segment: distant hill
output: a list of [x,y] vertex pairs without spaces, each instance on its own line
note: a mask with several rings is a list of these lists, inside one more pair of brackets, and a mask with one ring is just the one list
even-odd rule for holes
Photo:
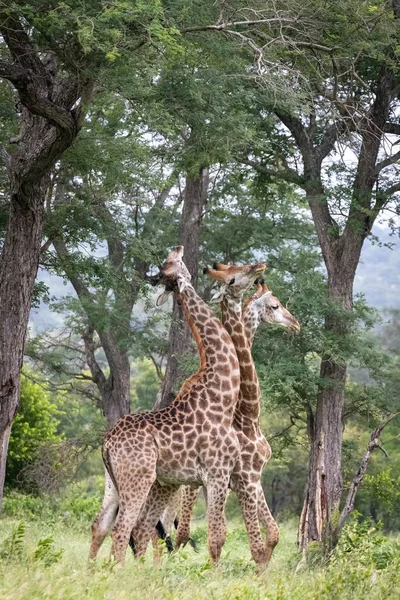
[[[373,231],[379,238],[379,243],[367,240],[364,245],[360,264],[357,271],[354,289],[355,293],[363,293],[368,303],[381,311],[390,308],[400,309],[400,238],[396,236],[390,236],[390,229],[381,229],[377,228]],[[30,317],[30,329],[34,333],[61,326],[63,321],[62,315],[51,311],[49,306],[42,303],[38,309],[32,309]],[[59,299],[68,294],[74,294],[74,290],[70,284],[65,285],[62,279],[49,274],[41,269],[37,278],[44,282],[49,288],[51,297]],[[388,246],[392,246],[391,250]]]
[[[379,238],[379,244],[367,240],[364,245],[359,266],[357,270],[354,289],[355,293],[363,293],[369,305],[373,306],[381,311],[390,308],[395,308],[400,309],[400,238],[397,236],[390,236],[390,229],[383,229],[375,228],[374,232]],[[391,250],[388,246],[392,246]]]

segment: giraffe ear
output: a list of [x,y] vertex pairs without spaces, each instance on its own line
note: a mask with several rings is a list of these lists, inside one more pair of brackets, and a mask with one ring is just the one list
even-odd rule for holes
[[178,276],[176,282],[177,280],[177,284],[179,293],[181,293],[186,287],[188,283],[188,281],[182,276]]
[[160,306],[164,304],[168,299],[171,292],[167,291],[165,291],[157,298],[156,305],[156,306]]
[[220,302],[224,299],[225,293],[223,286],[218,286],[213,292],[211,297],[210,298],[210,303],[218,303]]
[[272,295],[272,291],[267,291],[267,292],[258,297],[255,301],[255,303],[262,304],[263,304],[270,299]]

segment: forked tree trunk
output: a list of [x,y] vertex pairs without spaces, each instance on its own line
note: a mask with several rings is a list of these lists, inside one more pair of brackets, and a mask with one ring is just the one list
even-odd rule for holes
[[[202,216],[207,197],[207,191],[209,178],[208,169],[202,168],[194,175],[188,174],[186,180],[185,195],[180,227],[179,244],[184,245],[184,261],[192,277],[192,284],[196,289],[199,263],[199,251]],[[184,359],[192,353],[192,337],[183,315],[183,311],[174,298],[172,321],[169,336],[169,353],[165,375],[161,390],[155,404],[154,409],[162,408],[169,405],[176,395],[181,382],[189,375],[185,368]]]
[[103,344],[110,370],[110,373],[105,382],[101,390],[102,409],[106,419],[107,429],[110,429],[118,420],[122,416],[130,412],[130,365],[128,352],[119,349],[116,341],[116,343],[110,351],[108,351],[107,344]]

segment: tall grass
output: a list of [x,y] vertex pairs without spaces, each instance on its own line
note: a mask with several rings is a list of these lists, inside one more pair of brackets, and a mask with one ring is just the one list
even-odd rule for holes
[[105,543],[95,564],[86,565],[90,536],[89,524],[80,522],[80,527],[71,527],[58,520],[25,522],[25,528],[18,525],[16,519],[4,518],[0,522],[0,598],[10,600],[77,600],[86,599],[133,600],[174,599],[187,600],[199,599],[300,600],[335,599],[346,600],[399,600],[400,546],[398,541],[385,537],[369,524],[353,522],[347,529],[339,548],[328,564],[324,563],[317,550],[313,549],[310,566],[296,570],[299,560],[295,544],[295,528],[293,523],[281,524],[281,539],[268,570],[261,576],[257,576],[255,567],[250,558],[246,536],[240,523],[230,523],[227,541],[224,548],[221,564],[217,569],[211,569],[207,559],[205,523],[198,524],[194,531],[200,545],[200,553],[196,554],[189,548],[170,556],[166,555],[158,567],[153,567],[150,548],[145,560],[135,561],[128,553],[125,568],[108,562],[109,540]]

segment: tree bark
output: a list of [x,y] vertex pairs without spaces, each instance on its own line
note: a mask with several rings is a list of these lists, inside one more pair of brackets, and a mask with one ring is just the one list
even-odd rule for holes
[[[191,275],[193,285],[196,289],[198,275],[199,257],[200,235],[203,211],[206,202],[209,177],[207,168],[201,167],[196,174],[188,174],[186,178],[185,194],[180,226],[179,244],[184,245],[184,261]],[[174,299],[172,319],[169,336],[169,352],[164,380],[159,394],[153,409],[158,409],[168,406],[177,394],[181,382],[190,375],[185,369],[183,362],[184,357],[192,353],[191,334],[184,318],[182,309]]]
[[[98,405],[101,409],[106,419],[106,426],[108,430],[116,423],[121,416],[130,412],[130,365],[128,353],[126,350],[120,348],[117,340],[107,332],[99,336],[108,362],[110,372],[107,378],[95,358],[95,346],[93,336],[95,328],[92,324],[82,336],[84,341],[86,356],[86,361],[89,367],[93,381],[97,386],[100,396],[100,400]],[[87,317],[90,318],[90,312]]]
[[10,209],[8,223],[0,261],[0,445],[1,449],[0,478],[0,504],[2,499],[7,448],[10,430],[19,401],[20,374],[32,295],[39,262],[45,196],[49,181],[49,174],[55,163],[76,138],[84,116],[83,108],[93,89],[89,83],[83,84],[75,74],[66,77],[64,73],[59,74],[56,56],[52,53],[39,55],[18,17],[9,12],[0,12],[0,32],[10,55],[10,62],[2,62],[0,74],[14,85],[20,99],[20,123],[19,134],[13,141],[18,144],[17,148],[9,157],[4,150],[10,184]]
[[[328,355],[322,356],[320,375],[322,382],[318,390],[312,442],[308,474],[308,478],[298,532],[298,544],[303,551],[311,541],[319,541],[328,539],[332,514],[339,508],[342,489],[341,459],[342,451],[343,427],[344,392],[347,370],[346,364],[335,361]],[[332,333],[338,333],[338,327],[327,317],[325,327],[326,331]],[[349,286],[352,290],[352,281]],[[336,294],[340,291],[335,289]]]
[[2,449],[0,465],[0,505],[2,499],[8,443],[11,427],[19,400],[20,373],[22,366],[24,346],[35,279],[38,267],[42,229],[44,192],[46,185],[46,176],[37,183],[26,184],[21,188],[12,181],[10,216],[0,262],[0,425],[0,445]]

